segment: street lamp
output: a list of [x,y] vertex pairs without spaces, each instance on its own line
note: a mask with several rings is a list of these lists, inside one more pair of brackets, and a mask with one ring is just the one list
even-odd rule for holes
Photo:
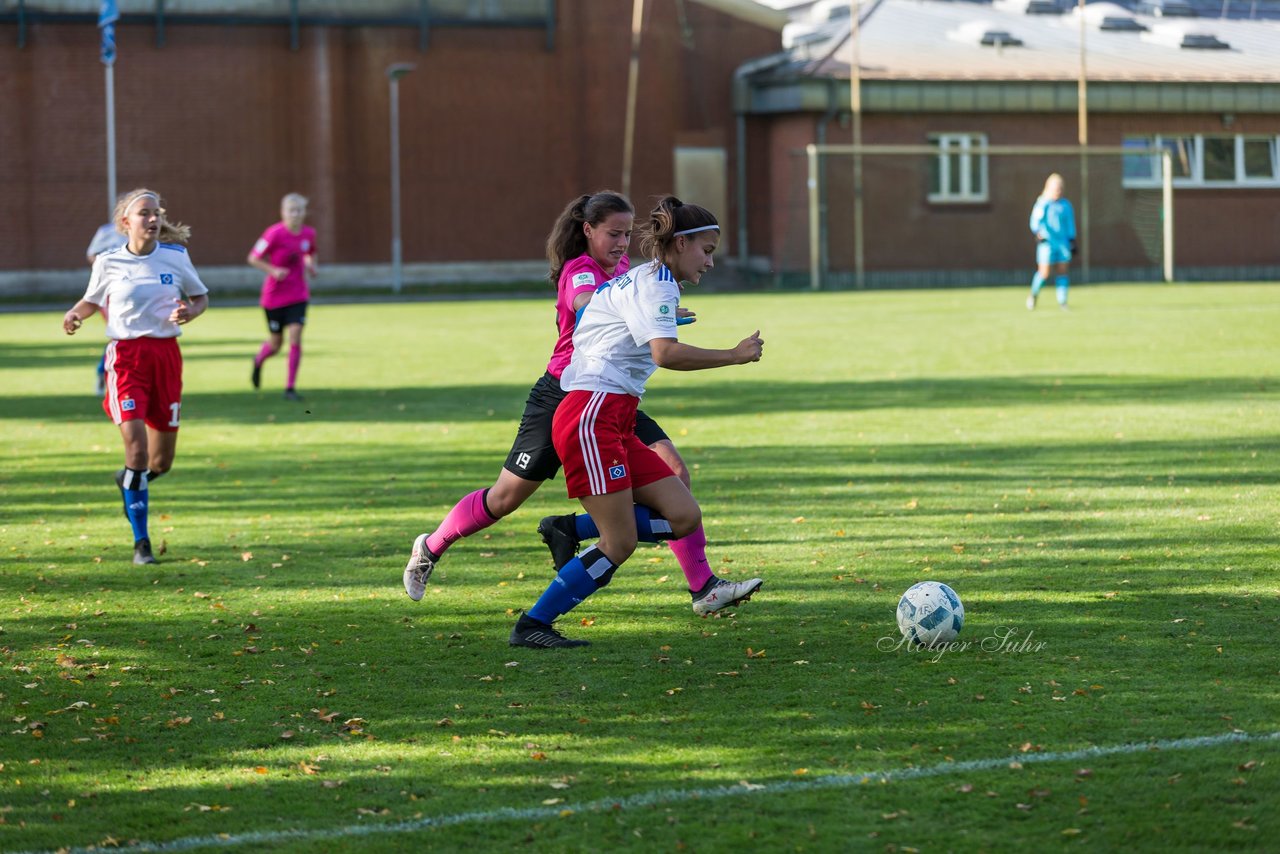
[[396,63],[387,67],[386,74],[389,80],[391,189],[393,292],[399,294],[402,288],[402,248],[400,214],[400,170],[398,81],[414,69],[415,65],[411,63]]

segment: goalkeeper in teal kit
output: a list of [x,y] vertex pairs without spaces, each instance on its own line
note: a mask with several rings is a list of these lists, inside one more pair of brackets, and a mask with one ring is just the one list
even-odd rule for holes
[[1040,289],[1053,272],[1057,301],[1062,309],[1066,310],[1069,281],[1068,265],[1076,250],[1077,235],[1073,207],[1063,195],[1063,178],[1055,172],[1046,181],[1043,192],[1036,201],[1031,214],[1029,225],[1037,240],[1037,271],[1031,283],[1031,291],[1026,302],[1027,310],[1034,310]]

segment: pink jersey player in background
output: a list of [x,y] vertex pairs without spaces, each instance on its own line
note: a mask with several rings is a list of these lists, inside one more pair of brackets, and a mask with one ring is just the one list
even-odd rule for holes
[[265,273],[260,302],[266,313],[269,336],[254,359],[251,380],[254,388],[260,388],[262,364],[280,350],[286,333],[289,341],[288,372],[284,399],[289,400],[302,400],[295,387],[302,351],[301,343],[309,297],[308,279],[317,275],[317,254],[315,230],[303,223],[306,216],[308,200],[299,194],[291,192],[281,200],[281,221],[267,228],[254,245],[247,258],[249,265]]

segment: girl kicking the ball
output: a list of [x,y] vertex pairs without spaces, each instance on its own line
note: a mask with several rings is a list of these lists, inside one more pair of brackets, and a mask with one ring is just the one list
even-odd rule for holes
[[668,522],[674,537],[685,537],[701,525],[701,510],[683,481],[635,434],[636,412],[648,378],[658,367],[688,371],[755,362],[762,357],[763,341],[757,331],[728,350],[705,349],[679,342],[676,334],[681,282],[697,283],[714,264],[712,256],[719,242],[719,225],[711,212],[668,195],[654,208],[642,229],[641,251],[650,261],[602,286],[586,305],[573,334],[573,354],[560,379],[566,396],[555,412],[552,431],[555,450],[564,464],[569,497],[579,499],[599,530],[599,540],[568,561],[532,608],[520,616],[509,637],[510,645],[538,648],[577,647],[589,642],[566,638],[554,628],[554,622],[606,584],[637,547],[638,532],[634,505],[649,507]]

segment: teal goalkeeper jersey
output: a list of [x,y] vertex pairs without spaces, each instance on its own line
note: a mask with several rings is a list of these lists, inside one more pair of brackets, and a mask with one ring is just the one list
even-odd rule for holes
[[1073,207],[1066,198],[1051,200],[1042,196],[1037,199],[1030,217],[1030,228],[1037,238],[1056,246],[1067,247],[1077,237]]

